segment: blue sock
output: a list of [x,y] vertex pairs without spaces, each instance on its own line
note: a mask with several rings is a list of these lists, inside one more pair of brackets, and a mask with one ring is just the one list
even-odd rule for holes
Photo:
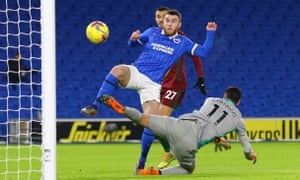
[[118,89],[118,79],[115,77],[110,73],[105,77],[105,80],[103,81],[101,86],[98,92],[96,99],[93,103],[95,105],[99,108],[100,104],[97,100],[99,97],[105,94],[107,94],[111,95],[115,92],[114,91]]
[[145,165],[146,159],[147,161],[147,156],[150,150],[152,144],[155,138],[155,137],[150,129],[146,128],[144,128],[144,129],[141,140],[142,150],[141,155],[139,159],[139,169],[143,169]]

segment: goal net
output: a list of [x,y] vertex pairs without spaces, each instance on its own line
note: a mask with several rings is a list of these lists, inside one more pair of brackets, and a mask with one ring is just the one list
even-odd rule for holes
[[[31,0],[0,0],[0,179],[8,180],[13,179],[55,179],[56,175],[55,164],[55,137],[56,133],[55,124],[55,100],[49,100],[49,98],[55,99],[55,45],[54,41],[55,35],[51,36],[54,32],[54,2],[49,1]],[[45,71],[45,66],[50,69]],[[48,39],[47,36],[53,37]]]

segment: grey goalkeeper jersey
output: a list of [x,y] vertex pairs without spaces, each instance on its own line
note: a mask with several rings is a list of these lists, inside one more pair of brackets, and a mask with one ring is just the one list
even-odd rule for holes
[[247,132],[245,126],[244,119],[243,121],[241,113],[239,110],[232,102],[231,100],[222,98],[207,98],[204,103],[201,107],[199,111],[195,111],[192,113],[185,114],[179,117],[179,119],[197,119],[200,124],[201,129],[200,133],[198,137],[199,147],[200,147],[210,141],[216,137],[220,137],[225,135],[227,133],[232,131],[236,131],[239,137],[240,142],[242,145],[244,152],[251,152],[252,148],[248,140]]

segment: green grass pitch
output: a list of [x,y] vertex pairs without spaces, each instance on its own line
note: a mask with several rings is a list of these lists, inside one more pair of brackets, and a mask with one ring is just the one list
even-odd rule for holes
[[[258,157],[258,162],[254,165],[249,161],[244,158],[240,143],[232,143],[232,150],[215,153],[213,144],[209,144],[200,150],[197,155],[197,163],[196,168],[193,174],[189,175],[142,176],[133,176],[133,170],[140,151],[140,144],[75,144],[57,144],[57,180],[78,180],[127,179],[188,179],[226,179],[230,180],[235,179],[256,179],[269,180],[278,179],[300,179],[300,142],[261,142],[259,143],[252,143],[254,149],[257,153]],[[156,165],[161,161],[162,149],[159,143],[155,143],[151,148],[146,166]],[[171,165],[174,165],[178,162],[174,161]]]

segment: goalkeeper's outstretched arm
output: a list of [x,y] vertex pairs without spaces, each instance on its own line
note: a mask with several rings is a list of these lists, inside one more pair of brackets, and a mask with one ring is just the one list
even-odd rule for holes
[[251,144],[250,143],[248,138],[247,133],[245,126],[244,121],[241,121],[241,122],[236,130],[239,137],[240,142],[243,148],[244,154],[246,159],[252,161],[254,165],[255,164],[257,160],[257,158],[256,154],[252,148]]

